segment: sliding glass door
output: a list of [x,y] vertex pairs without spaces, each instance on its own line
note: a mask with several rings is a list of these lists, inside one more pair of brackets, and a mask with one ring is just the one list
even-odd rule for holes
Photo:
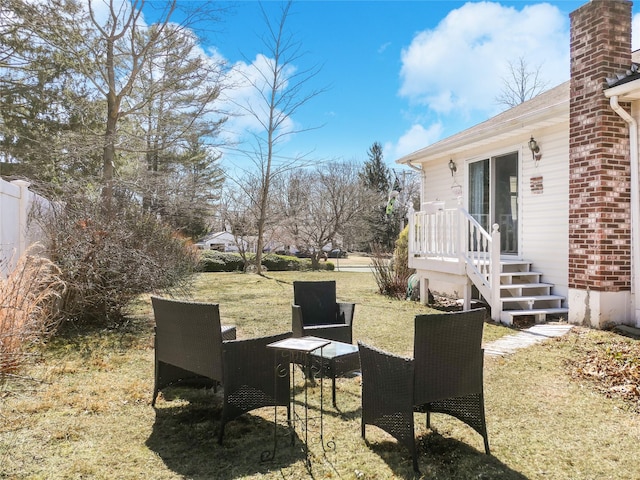
[[498,223],[501,234],[501,253],[507,255],[517,255],[519,250],[518,237],[518,203],[519,199],[518,156],[516,152],[470,163],[469,170],[468,212],[489,233],[493,224]]

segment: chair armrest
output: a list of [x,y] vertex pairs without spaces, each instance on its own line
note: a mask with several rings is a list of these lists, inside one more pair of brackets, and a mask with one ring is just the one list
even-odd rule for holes
[[355,306],[355,303],[337,302],[337,322],[340,323],[351,326],[353,322]]
[[322,325],[306,326],[303,331],[304,335],[302,336],[313,336],[349,344],[352,344],[352,331],[350,325],[336,324],[331,325]]
[[[291,333],[248,339],[224,341],[222,347],[224,368],[223,373],[223,384],[225,391],[225,396],[237,394],[236,392],[245,390],[249,387],[255,391],[265,392],[268,396],[277,398],[280,405],[286,404],[288,392],[288,379],[278,380],[278,392],[274,393],[275,372],[274,367],[274,350],[266,347],[269,344],[290,337]],[[267,401],[267,405],[272,404]]]
[[221,325],[222,340],[235,340],[236,338],[236,327],[232,325]]
[[270,406],[286,406],[289,412],[290,392],[289,377],[276,374],[276,371],[289,371],[289,358],[279,359],[281,370],[276,367],[276,350],[266,347],[271,343],[290,337],[290,333],[244,340],[234,340],[224,341],[222,347],[223,360],[224,364],[223,373],[224,401],[218,442],[222,442],[226,423],[249,411],[259,408]]
[[414,364],[413,359],[398,356],[358,342],[362,376],[362,418],[364,435],[364,424],[376,425],[386,431],[408,447],[414,453],[413,420]]
[[[368,345],[358,341],[359,354],[361,363],[363,392],[363,402],[365,402],[365,394],[370,394],[376,397],[380,397],[385,401],[393,403],[399,401],[413,409],[414,367],[414,360],[410,358],[399,356]],[[367,400],[371,397],[367,395]]]

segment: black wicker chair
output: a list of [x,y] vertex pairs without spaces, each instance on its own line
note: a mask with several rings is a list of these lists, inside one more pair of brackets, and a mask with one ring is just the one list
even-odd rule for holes
[[352,328],[355,304],[336,302],[336,281],[293,281],[294,301],[292,307],[292,329],[294,337],[312,336],[352,344]]
[[[156,403],[158,392],[165,387],[176,384],[199,387],[215,387],[221,383],[224,389],[222,419],[218,440],[222,442],[226,424],[244,413],[266,406],[285,406],[290,419],[289,379],[275,375],[274,351],[265,347],[270,343],[289,337],[291,333],[244,340],[235,340],[235,328],[221,327],[218,304],[191,302],[152,297],[155,322],[155,381],[152,406]],[[288,368],[288,364],[281,367]]]
[[431,427],[430,413],[434,412],[445,413],[455,417],[472,427],[484,438],[485,453],[490,454],[485,418],[483,390],[483,351],[481,346],[485,309],[438,314],[420,315],[415,317],[414,359],[397,356],[358,342],[362,374],[362,437],[365,438],[365,424],[375,425],[386,431],[409,449],[413,458],[414,471],[419,472],[414,433],[413,412],[427,412],[427,428]]

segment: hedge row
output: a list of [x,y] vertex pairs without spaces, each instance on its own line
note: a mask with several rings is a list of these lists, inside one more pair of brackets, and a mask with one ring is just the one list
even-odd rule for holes
[[[213,250],[206,250],[202,252],[198,267],[198,271],[203,272],[225,272],[242,271],[244,266],[243,258],[239,254],[231,253],[225,253]],[[299,258],[292,256],[279,255],[270,253],[263,256],[262,261],[263,267],[268,271],[290,271],[311,270],[311,263],[310,259]],[[320,266],[322,269],[333,270],[335,266],[330,262],[323,262]]]

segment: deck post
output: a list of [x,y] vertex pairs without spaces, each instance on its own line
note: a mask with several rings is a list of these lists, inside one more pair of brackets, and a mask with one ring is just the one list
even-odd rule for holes
[[410,257],[414,255],[415,249],[415,234],[416,236],[415,227],[415,211],[412,204],[409,204],[407,215],[408,219],[408,254]]
[[491,254],[490,272],[491,304],[492,320],[499,322],[501,318],[502,308],[500,286],[500,276],[501,272],[500,253],[501,250],[499,225],[497,223],[493,225],[491,236]]
[[466,278],[466,282],[464,286],[464,290],[463,307],[464,310],[470,310],[471,306],[472,288],[473,283],[472,285],[471,279],[467,276]]
[[420,277],[419,281],[420,289],[420,301],[423,305],[427,305],[429,302],[429,279],[426,277]]

